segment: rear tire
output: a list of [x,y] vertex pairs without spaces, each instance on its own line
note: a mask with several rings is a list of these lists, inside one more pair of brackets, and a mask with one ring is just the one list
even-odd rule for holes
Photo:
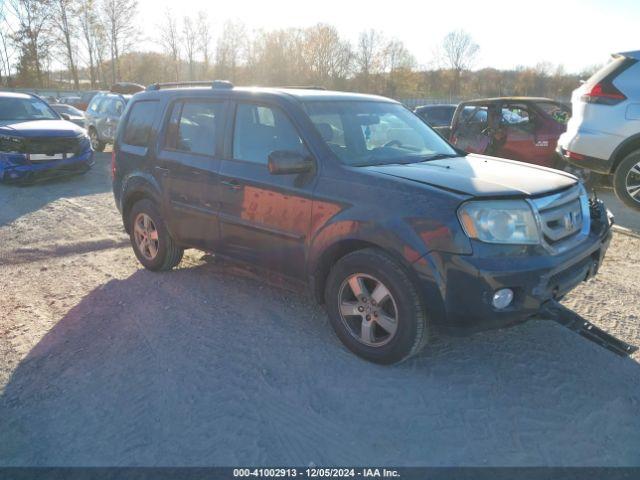
[[640,149],[631,153],[624,158],[615,171],[613,179],[613,184],[616,195],[625,205],[635,210],[640,211]]
[[[333,266],[328,276],[325,291],[325,303],[332,326],[338,337],[347,348],[360,357],[376,363],[389,364],[401,362],[418,353],[427,342],[429,330],[429,323],[425,307],[416,286],[402,266],[389,255],[379,249],[364,249],[346,255]],[[360,287],[362,295],[355,293]]]
[[128,216],[130,238],[135,255],[143,266],[148,269],[154,271],[170,270],[179,264],[183,256],[184,249],[178,246],[170,235],[156,205],[150,199],[142,199],[134,204]]

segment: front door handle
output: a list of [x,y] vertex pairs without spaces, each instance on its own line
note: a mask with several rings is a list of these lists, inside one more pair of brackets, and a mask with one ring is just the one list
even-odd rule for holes
[[169,169],[167,168],[162,167],[158,166],[155,166],[155,170],[163,176],[168,176],[169,172]]
[[224,185],[233,190],[239,190],[241,187],[240,183],[239,183],[235,180],[231,180],[227,181],[221,181],[221,184]]

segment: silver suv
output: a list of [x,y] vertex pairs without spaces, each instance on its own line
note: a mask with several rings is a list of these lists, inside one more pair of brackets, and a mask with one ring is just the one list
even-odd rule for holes
[[640,51],[613,54],[612,60],[572,93],[573,112],[565,133],[559,138],[557,150],[566,160],[575,165],[595,172],[613,175],[613,184],[616,194],[624,203],[632,208],[640,210]]
[[89,104],[85,113],[85,127],[90,138],[93,149],[100,152],[104,150],[106,144],[113,143],[118,124],[121,116],[131,96],[114,93],[100,93],[95,95]]

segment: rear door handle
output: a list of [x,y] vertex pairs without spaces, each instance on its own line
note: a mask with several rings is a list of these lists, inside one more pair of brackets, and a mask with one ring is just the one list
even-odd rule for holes
[[159,173],[164,176],[168,176],[169,172],[169,169],[167,168],[162,167],[158,166],[155,166],[155,170]]
[[224,185],[233,190],[239,190],[241,187],[240,183],[235,180],[230,180],[228,181],[221,181],[221,184]]

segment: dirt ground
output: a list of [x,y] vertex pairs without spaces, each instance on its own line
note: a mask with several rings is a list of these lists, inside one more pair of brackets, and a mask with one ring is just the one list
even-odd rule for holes
[[[377,366],[358,359],[339,345],[322,310],[310,298],[264,282],[259,276],[191,250],[178,270],[158,275],[139,268],[113,203],[108,174],[108,154],[102,154],[95,168],[85,176],[27,188],[0,186],[0,465],[311,465],[359,464],[392,465],[601,466],[640,465],[640,357],[622,359],[549,321],[532,321],[514,328],[460,338],[440,337],[416,358],[394,367]],[[640,239],[616,234],[602,271],[596,279],[574,291],[564,302],[598,325],[635,344],[640,344],[640,282]]]

